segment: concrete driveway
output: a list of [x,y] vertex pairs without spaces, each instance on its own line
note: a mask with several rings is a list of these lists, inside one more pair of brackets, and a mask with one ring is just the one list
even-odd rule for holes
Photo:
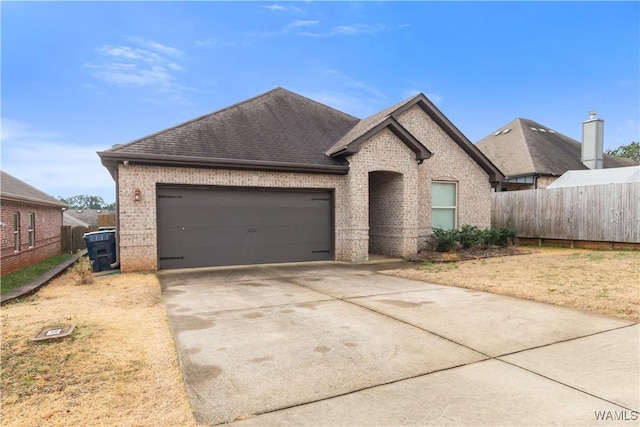
[[481,292],[424,283],[382,275],[376,271],[405,264],[346,264],[333,262],[172,271],[159,273],[166,306],[193,412],[200,424],[284,425],[640,425],[639,366],[639,325],[568,309]]

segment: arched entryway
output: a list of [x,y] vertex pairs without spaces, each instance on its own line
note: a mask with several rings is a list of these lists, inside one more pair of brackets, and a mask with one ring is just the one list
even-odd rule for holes
[[403,251],[404,213],[404,174],[387,171],[374,171],[369,173],[368,181],[369,187],[369,254],[375,254],[393,256],[401,256]]

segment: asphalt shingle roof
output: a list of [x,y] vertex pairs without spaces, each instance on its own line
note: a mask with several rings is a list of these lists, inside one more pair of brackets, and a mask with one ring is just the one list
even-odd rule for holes
[[[581,143],[550,128],[528,119],[517,118],[475,144],[507,177],[535,174],[554,175],[561,175],[569,170],[583,170],[588,169],[581,161]],[[604,154],[603,159],[604,168],[622,167],[637,165],[633,160],[615,157]]]
[[358,123],[359,119],[282,88],[277,88],[262,95],[121,146],[117,146],[102,153],[113,154],[180,156],[204,158],[304,164],[321,166],[346,165],[344,160],[329,157],[323,153],[350,129]]
[[0,171],[0,195],[4,198],[9,198],[22,201],[61,207],[67,207],[64,203],[28,184],[16,178],[4,171]]
[[398,123],[394,116],[417,104],[463,148],[489,174],[492,181],[503,179],[501,173],[423,94],[419,94],[362,120],[282,88],[277,88],[266,93],[226,108],[123,145],[116,145],[110,149],[97,153],[115,178],[116,165],[121,162],[206,167],[298,171],[344,174],[348,172],[348,163],[345,157],[358,151],[360,144],[372,134],[385,127],[389,128],[416,153],[416,160],[421,161],[432,155],[426,147]]

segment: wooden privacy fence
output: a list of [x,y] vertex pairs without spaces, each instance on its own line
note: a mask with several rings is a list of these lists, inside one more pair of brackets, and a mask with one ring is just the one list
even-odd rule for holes
[[590,186],[503,192],[492,193],[492,227],[508,226],[517,230],[518,237],[527,238],[636,243],[640,243],[640,183],[622,183]]
[[62,248],[62,252],[67,253],[75,253],[80,250],[86,249],[86,243],[83,238],[83,235],[87,232],[94,231],[98,230],[98,227],[86,227],[78,226],[74,227],[68,226],[62,226],[61,234]]

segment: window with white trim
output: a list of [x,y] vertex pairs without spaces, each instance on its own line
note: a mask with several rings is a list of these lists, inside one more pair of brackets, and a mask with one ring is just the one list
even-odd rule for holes
[[457,228],[457,182],[439,182],[433,181],[431,187],[432,228],[438,228],[446,230],[452,230]]
[[13,230],[14,246],[14,250],[19,252],[20,248],[20,213],[16,212],[13,216]]
[[35,245],[35,213],[30,213],[29,215],[28,230],[28,237],[29,247],[34,247]]

